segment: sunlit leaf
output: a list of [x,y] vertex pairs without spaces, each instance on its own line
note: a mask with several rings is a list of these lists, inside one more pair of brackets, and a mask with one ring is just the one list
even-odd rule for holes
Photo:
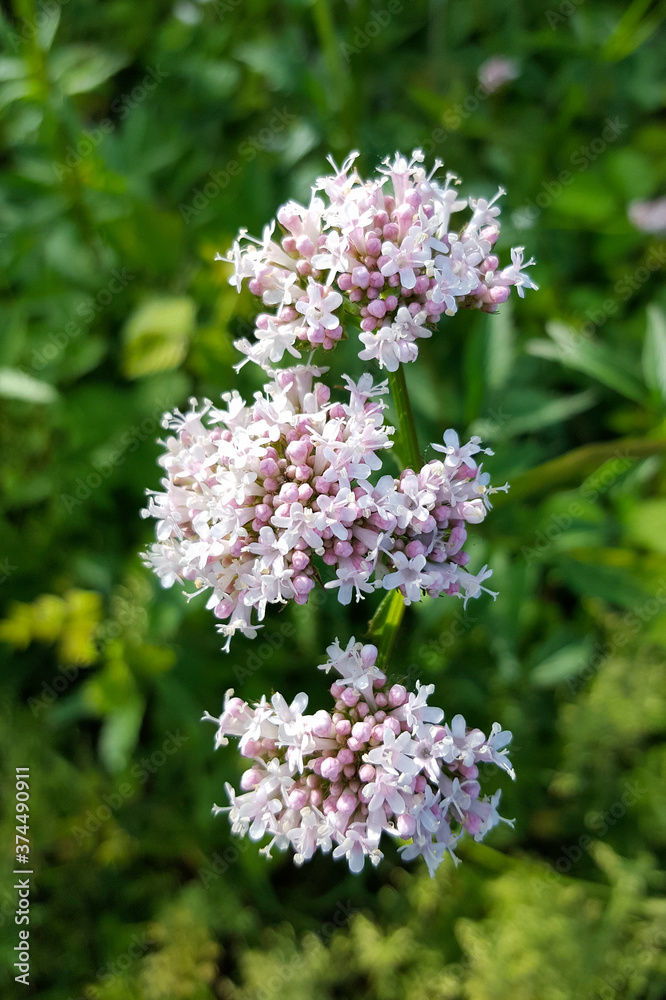
[[58,397],[58,392],[53,386],[17,369],[5,368],[0,368],[0,397],[9,398],[42,404],[54,402]]
[[127,323],[123,334],[124,344],[123,362],[125,372],[131,379],[155,372],[176,368],[184,358],[195,324],[196,307],[192,299],[185,297],[152,299],[140,306]]
[[663,311],[656,305],[650,305],[647,312],[648,316],[647,328],[642,358],[645,381],[648,386],[662,401],[666,401],[666,318]]

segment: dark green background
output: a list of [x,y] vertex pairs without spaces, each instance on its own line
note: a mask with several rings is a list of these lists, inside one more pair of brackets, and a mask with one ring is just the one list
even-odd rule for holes
[[[638,232],[626,218],[630,200],[666,195],[664,3],[439,0],[386,4],[248,0],[196,3],[17,0],[1,23],[0,99],[4,170],[0,184],[0,359],[2,675],[0,721],[3,801],[0,901],[3,995],[108,1000],[334,1000],[558,1000],[663,996],[665,797],[666,502],[662,495],[666,396],[665,237]],[[261,385],[250,365],[234,378],[232,340],[252,323],[254,303],[227,285],[228,268],[212,260],[243,226],[256,236],[289,196],[305,200],[330,151],[338,159],[357,147],[361,172],[370,175],[384,156],[421,145],[463,178],[463,193],[490,195],[505,186],[502,253],[523,242],[538,262],[532,273],[542,288],[493,317],[466,313],[446,322],[407,372],[423,448],[448,426],[480,435],[496,451],[485,467],[513,489],[472,536],[473,567],[491,563],[499,600],[425,602],[409,610],[392,659],[393,676],[436,683],[436,703],[484,728],[497,719],[514,731],[515,784],[492,772],[483,788],[504,787],[503,812],[517,821],[462,849],[464,865],[443,864],[432,882],[421,864],[401,866],[390,841],[383,864],[359,877],[321,855],[299,871],[281,854],[268,862],[210,812],[241,771],[233,748],[213,753],[213,729],[198,722],[204,708],[216,714],[230,685],[247,697],[308,689],[313,707],[325,706],[325,679],[315,668],[333,637],[363,636],[377,598],[345,611],[331,595],[270,616],[254,644],[237,637],[227,657],[204,606],[160,588],[137,557],[154,527],[139,518],[146,487],[158,487],[158,420],[164,409],[237,386],[248,395]],[[31,767],[32,986],[14,984],[14,767]],[[478,90],[477,69],[493,53],[517,58],[521,75],[490,96]],[[331,378],[361,370],[352,344],[336,351]]]

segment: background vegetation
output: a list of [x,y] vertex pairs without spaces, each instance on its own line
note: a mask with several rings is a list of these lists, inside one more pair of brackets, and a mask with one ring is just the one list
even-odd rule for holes
[[[663,3],[601,0],[349,2],[16,0],[1,21],[0,99],[4,170],[0,184],[0,362],[2,671],[0,705],[4,802],[0,904],[3,995],[110,1000],[334,1000],[486,1000],[655,999],[665,994],[665,798],[666,501],[663,497],[666,400],[665,238],[638,231],[626,218],[629,201],[666,194]],[[298,873],[284,855],[268,862],[210,813],[240,769],[234,751],[212,752],[212,729],[198,723],[204,707],[216,713],[230,685],[248,696],[307,688],[315,705],[325,689],[315,667],[332,636],[362,635],[375,600],[343,613],[332,594],[272,616],[254,644],[237,637],[225,657],[208,612],[153,581],[137,557],[154,527],[138,518],[146,487],[157,487],[159,415],[193,395],[214,397],[234,384],[248,395],[261,383],[249,365],[234,379],[232,340],[252,322],[252,302],[236,295],[214,253],[226,250],[240,225],[256,235],[287,197],[306,198],[330,151],[338,159],[355,147],[368,174],[386,154],[421,146],[463,177],[463,191],[491,194],[505,186],[503,246],[526,243],[542,290],[495,316],[460,315],[424,346],[408,373],[422,444],[439,439],[444,426],[480,433],[497,454],[487,464],[495,482],[514,485],[476,536],[473,565],[492,564],[499,600],[425,602],[410,609],[392,660],[395,677],[436,682],[439,703],[484,727],[498,719],[514,732],[515,785],[504,782],[504,814],[517,818],[430,881],[423,865],[401,866],[390,846],[382,866],[359,877],[321,856]],[[34,876],[31,925],[32,987],[14,984],[13,776],[15,766],[30,766]],[[521,74],[491,95],[478,89],[477,70],[494,53],[517,59]],[[337,351],[334,370],[358,368],[350,346]]]

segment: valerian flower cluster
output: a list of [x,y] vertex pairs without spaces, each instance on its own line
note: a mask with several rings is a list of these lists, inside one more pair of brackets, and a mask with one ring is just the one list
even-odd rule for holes
[[488,478],[472,457],[481,450],[478,437],[460,447],[455,431],[446,431],[445,444],[432,447],[443,455],[417,470],[405,469],[398,478],[385,474],[373,485],[369,477],[381,468],[380,452],[391,447],[392,428],[383,422],[385,383],[375,386],[367,373],[356,383],[347,377],[348,402],[332,403],[328,386],[312,380],[326,370],[304,366],[281,370],[248,407],[236,392],[223,396],[224,410],[208,402],[184,414],[166,414],[165,425],[173,431],[160,462],[166,470],[165,492],[152,495],[146,514],[158,518],[157,539],[145,557],[167,587],[177,581],[193,581],[195,592],[209,590],[208,603],[229,641],[237,629],[252,638],[268,604],[306,603],[320,573],[336,573],[324,586],[335,590],[344,605],[379,588],[399,590],[407,604],[423,595],[456,594],[466,599],[478,596],[490,572],[485,566],[476,576],[465,570],[467,525],[481,522],[490,506]]
[[[305,604],[314,587],[321,586],[345,606],[379,590],[399,595],[405,605],[442,594],[467,601],[480,596],[493,570],[468,571],[467,527],[480,523],[491,508],[492,486],[477,457],[492,454],[475,436],[462,445],[455,430],[447,429],[424,463],[412,438],[413,467],[387,473],[383,461],[396,432],[385,420],[387,382],[375,382],[367,371],[355,381],[345,374],[340,398],[333,397],[324,377],[329,369],[312,363],[315,349],[332,350],[355,325],[361,341],[360,359],[386,370],[395,389],[401,363],[416,361],[419,340],[433,336],[440,320],[463,308],[494,312],[516,286],[519,295],[536,286],[526,273],[522,247],[511,250],[512,263],[502,268],[493,250],[500,234],[498,198],[460,199],[453,173],[441,184],[421,166],[423,154],[417,149],[410,160],[396,153],[373,180],[363,181],[354,167],[357,152],[316,183],[309,207],[287,202],[258,243],[243,233],[226,259],[235,265],[231,281],[239,291],[245,279],[267,309],[257,317],[255,339],[236,342],[243,356],[264,368],[267,381],[249,404],[235,391],[222,395],[222,405],[191,399],[189,412],[164,415],[163,491],[151,491],[145,515],[156,519],[156,541],[143,557],[168,588],[176,582],[189,587],[188,597],[204,593],[228,648],[236,631],[254,639],[270,605]],[[415,693],[387,679],[375,646],[352,640],[343,649],[336,639],[320,669],[338,674],[332,685],[333,710],[305,714],[309,697],[301,692],[289,705],[280,693],[252,705],[229,691],[217,723],[217,747],[237,736],[241,755],[250,761],[238,794],[227,784],[230,805],[214,809],[228,812],[234,834],[271,839],[263,851],[292,848],[298,866],[321,850],[346,859],[353,873],[381,859],[381,834],[400,838],[403,860],[423,856],[431,874],[466,832],[479,840],[499,822],[499,791],[490,797],[480,795],[479,765],[495,764],[515,777],[505,749],[512,736],[495,723],[488,737],[457,715],[447,724],[442,710],[427,704],[435,686],[416,683]],[[402,436],[408,422],[404,401],[396,408]],[[451,219],[468,206],[472,214],[454,225]],[[278,368],[285,355],[299,363]]]
[[252,706],[228,690],[220,719],[207,714],[203,717],[217,724],[216,746],[228,744],[228,735],[239,739],[240,754],[253,762],[241,777],[241,795],[226,785],[230,806],[215,807],[215,812],[228,812],[233,832],[256,840],[271,839],[261,852],[269,856],[272,848],[293,850],[296,865],[310,859],[317,850],[347,859],[351,872],[361,872],[367,857],[375,866],[383,856],[379,846],[382,833],[412,842],[398,848],[405,861],[422,855],[432,877],[447,852],[458,862],[453,850],[465,832],[479,840],[503,818],[498,815],[499,791],[490,797],[480,795],[479,765],[495,764],[514,776],[505,748],[512,736],[495,723],[488,738],[479,729],[468,729],[461,714],[445,724],[443,710],[427,704],[435,685],[418,685],[413,693],[401,684],[391,684],[376,664],[377,648],[355,642],[353,636],[344,650],[337,641],[328,648],[329,660],[318,669],[338,674],[331,687],[333,710],[305,714],[309,698],[302,692],[289,704],[279,693]]
[[[376,359],[381,367],[394,372],[400,364],[417,360],[419,339],[430,338],[443,314],[451,318],[461,307],[493,312],[508,299],[512,285],[522,298],[525,290],[538,287],[524,270],[534,261],[524,261],[524,247],[511,249],[511,263],[503,268],[493,250],[500,234],[498,194],[492,199],[461,199],[455,187],[460,181],[450,172],[441,186],[433,176],[441,164],[438,160],[430,174],[421,166],[423,152],[415,150],[410,161],[399,155],[385,161],[377,178],[363,182],[353,165],[358,153],[352,153],[332,176],[319,178],[308,207],[290,201],[279,210],[276,221],[266,228],[261,241],[253,241],[243,230],[226,259],[235,265],[231,281],[240,292],[243,281],[249,278],[249,289],[268,309],[257,316],[254,342],[243,338],[235,344],[247,359],[267,368],[281,360],[285,352],[297,358],[317,345],[329,351],[343,338],[345,322],[360,325],[361,360]],[[469,206],[472,215],[463,223],[451,219]]]

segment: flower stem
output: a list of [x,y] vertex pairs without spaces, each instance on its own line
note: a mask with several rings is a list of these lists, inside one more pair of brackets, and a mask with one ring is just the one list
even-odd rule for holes
[[389,383],[397,416],[398,429],[397,442],[397,450],[405,466],[409,466],[416,472],[422,467],[423,463],[419,450],[414,419],[409,398],[404,372],[404,366],[400,365],[397,371],[388,373]]
[[[389,382],[397,417],[396,449],[404,467],[410,467],[417,472],[422,467],[423,463],[419,450],[415,425],[404,374],[404,366],[400,365],[396,372],[389,372]],[[405,610],[405,606],[402,594],[396,589],[388,592],[381,602],[370,623],[370,635],[376,642],[378,649],[377,665],[385,671]]]
[[404,614],[405,608],[403,597],[399,590],[395,589],[387,592],[378,607],[369,625],[370,637],[378,647],[377,666],[385,672],[393,645]]

